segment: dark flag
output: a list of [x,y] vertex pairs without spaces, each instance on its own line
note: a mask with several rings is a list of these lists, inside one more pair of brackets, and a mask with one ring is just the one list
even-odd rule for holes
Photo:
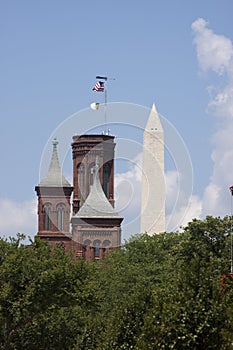
[[229,188],[232,195],[233,195],[233,186],[229,186],[231,187]]
[[98,81],[95,85],[93,89],[92,90],[96,92],[104,92],[104,82]]

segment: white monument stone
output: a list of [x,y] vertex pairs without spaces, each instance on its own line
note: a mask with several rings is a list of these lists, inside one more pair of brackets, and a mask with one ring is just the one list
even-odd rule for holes
[[144,131],[143,144],[142,176],[142,191],[141,214],[141,233],[145,233],[151,235],[165,232],[165,189],[164,166],[164,132],[158,113],[154,104],[153,105]]

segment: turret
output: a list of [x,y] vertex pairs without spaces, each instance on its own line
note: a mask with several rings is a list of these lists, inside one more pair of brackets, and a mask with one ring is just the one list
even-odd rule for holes
[[53,141],[53,148],[51,160],[47,175],[45,177],[35,188],[38,198],[38,236],[49,238],[49,240],[54,240],[56,235],[66,234],[69,235],[70,217],[70,199],[73,188],[63,175],[59,162],[57,148],[58,143],[55,138]]

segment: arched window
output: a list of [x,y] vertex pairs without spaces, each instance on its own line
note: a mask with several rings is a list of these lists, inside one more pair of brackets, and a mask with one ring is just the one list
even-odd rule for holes
[[100,240],[96,240],[93,242],[94,248],[94,257],[97,258],[100,256],[100,242],[101,244]]
[[91,246],[91,240],[87,239],[84,241],[84,245],[87,246]]
[[109,196],[109,184],[110,172],[110,168],[109,164],[105,164],[104,166],[103,173],[103,189],[105,194],[108,199]]
[[109,240],[104,240],[103,243],[102,247],[103,245],[103,249],[104,248],[110,247],[111,243]]
[[64,204],[59,204],[57,207],[57,229],[60,231],[64,231],[64,225],[65,209]]
[[90,187],[93,185],[95,173],[95,163],[91,163],[89,166],[89,171],[88,174],[89,172],[88,176],[89,175],[88,194],[90,191]]
[[51,205],[48,203],[44,205],[43,212],[43,225],[44,230],[49,231],[51,228]]
[[79,191],[80,203],[80,207],[83,203],[83,201],[85,197],[84,179],[85,175],[85,169],[83,164],[81,163],[79,163],[77,168],[78,174],[78,185]]

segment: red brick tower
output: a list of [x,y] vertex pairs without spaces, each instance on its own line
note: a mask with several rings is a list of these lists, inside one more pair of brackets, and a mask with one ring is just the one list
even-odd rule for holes
[[76,214],[85,201],[90,191],[90,187],[93,182],[93,178],[95,170],[95,164],[96,156],[98,156],[100,167],[100,181],[105,194],[111,204],[114,206],[114,151],[115,147],[114,136],[102,134],[100,135],[91,134],[87,135],[74,136],[72,145],[73,161],[73,184],[74,188],[73,197],[73,214]]
[[54,138],[53,143],[53,151],[49,169],[46,177],[41,181],[39,185],[34,188],[37,193],[38,199],[38,236],[41,238],[46,239],[54,244],[61,242],[63,242],[67,250],[69,250],[72,244],[70,232],[70,199],[73,188],[63,175],[60,166],[58,158],[57,149],[58,142]]
[[98,158],[96,156],[95,173],[89,194],[79,211],[71,218],[72,228],[72,234],[74,241],[82,245],[84,258],[87,260],[93,260],[97,261],[103,258],[106,252],[120,246],[121,242],[121,223],[123,219],[115,210],[107,198],[100,183]]

